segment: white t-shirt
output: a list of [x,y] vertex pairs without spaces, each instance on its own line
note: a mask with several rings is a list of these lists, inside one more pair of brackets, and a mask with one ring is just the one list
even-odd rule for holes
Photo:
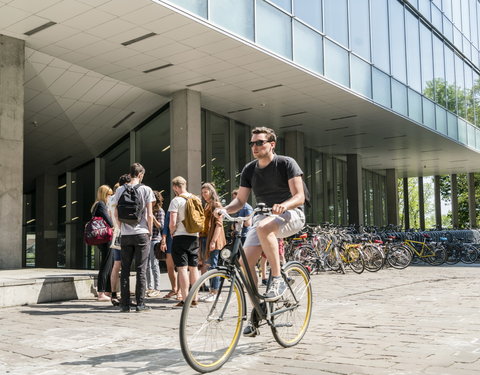
[[[178,196],[171,201],[169,206],[168,211],[173,212],[177,212],[176,227],[175,234],[174,232],[173,237],[181,235],[193,236],[198,237],[198,233],[191,233],[187,232],[183,223],[182,222],[185,217],[185,213],[186,199]],[[193,195],[190,193],[184,193],[183,195],[189,197]]]
[[[143,207],[145,207],[142,217],[140,221],[137,225],[132,225],[121,222],[121,235],[133,235],[140,234],[149,233],[147,217],[148,213],[146,207],[147,203],[152,202],[150,203],[156,202],[155,197],[151,188],[145,185],[143,185],[138,188],[138,191],[143,202]],[[125,190],[125,186],[120,186],[117,190],[111,201],[112,206],[116,206],[120,197]]]

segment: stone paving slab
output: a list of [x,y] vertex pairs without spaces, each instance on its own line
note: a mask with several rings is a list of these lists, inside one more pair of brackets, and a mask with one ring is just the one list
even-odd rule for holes
[[[378,273],[348,274],[344,275],[327,273],[312,276],[314,293],[313,316],[309,330],[301,343],[292,348],[285,349],[276,344],[268,328],[263,328],[260,336],[254,339],[242,337],[232,358],[217,374],[277,374],[420,375],[424,374],[469,375],[480,374],[480,267],[475,265],[470,267],[410,267],[404,270],[382,270]],[[87,299],[14,307],[0,308],[0,374],[19,375],[102,374],[195,374],[184,362],[179,345],[178,334],[180,310],[173,307],[175,302],[152,298],[148,300],[153,310],[147,313],[120,314],[113,306]],[[162,275],[162,285],[168,285],[166,275]]]

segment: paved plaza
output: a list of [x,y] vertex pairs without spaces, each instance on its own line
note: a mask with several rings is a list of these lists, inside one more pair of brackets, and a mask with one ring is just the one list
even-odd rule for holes
[[[383,270],[377,273],[313,275],[314,302],[313,317],[307,334],[301,344],[289,349],[280,348],[267,328],[256,338],[242,338],[231,360],[217,374],[399,374],[471,375],[480,373],[480,265],[473,266],[413,267],[403,270]],[[174,301],[150,299],[151,312],[122,314],[112,306],[92,299],[6,308],[0,309],[0,374],[18,375],[93,374],[194,374],[182,359],[178,337],[179,309],[173,308]],[[163,285],[167,285],[166,277],[162,275]]]

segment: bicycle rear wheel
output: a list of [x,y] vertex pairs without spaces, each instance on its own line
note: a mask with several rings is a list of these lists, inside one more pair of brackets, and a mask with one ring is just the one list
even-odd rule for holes
[[300,263],[294,262],[290,262],[284,268],[288,284],[287,289],[282,297],[277,301],[271,303],[272,319],[272,323],[271,327],[274,338],[282,347],[290,347],[295,345],[302,339],[306,332],[311,318],[312,306],[312,293],[311,282],[309,273]]
[[366,244],[362,249],[362,251],[365,256],[365,269],[370,272],[376,272],[380,270],[383,266],[385,262],[385,256],[382,250],[378,247],[370,244]]
[[388,250],[386,255],[386,259],[389,265],[397,269],[403,269],[407,267],[411,263],[412,259],[412,254],[409,249],[402,245],[392,245]]
[[461,260],[462,262],[467,264],[471,264],[477,261],[478,257],[478,253],[476,248],[472,245],[468,244],[463,244],[464,248],[461,255]]
[[[238,279],[233,280],[227,271],[215,269],[204,274],[194,285],[185,301],[180,320],[180,341],[182,352],[187,363],[195,370],[202,373],[214,371],[220,368],[231,356],[240,338],[245,312],[245,300],[242,287]],[[212,281],[218,277],[220,282],[217,296],[212,302],[201,302],[202,297],[206,296],[208,292],[203,292],[205,286],[209,288]]]

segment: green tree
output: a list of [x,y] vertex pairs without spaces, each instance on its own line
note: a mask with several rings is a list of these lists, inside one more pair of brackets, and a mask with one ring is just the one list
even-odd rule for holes
[[[410,220],[410,228],[420,228],[420,210],[419,201],[418,178],[409,178],[408,181],[409,216]],[[424,178],[424,199],[425,221],[425,228],[431,228],[435,227],[435,212],[433,200],[433,196],[434,192],[433,187],[433,180],[430,178]],[[405,228],[404,206],[405,206],[403,190],[403,179],[398,179],[399,203],[399,210],[400,222]]]

